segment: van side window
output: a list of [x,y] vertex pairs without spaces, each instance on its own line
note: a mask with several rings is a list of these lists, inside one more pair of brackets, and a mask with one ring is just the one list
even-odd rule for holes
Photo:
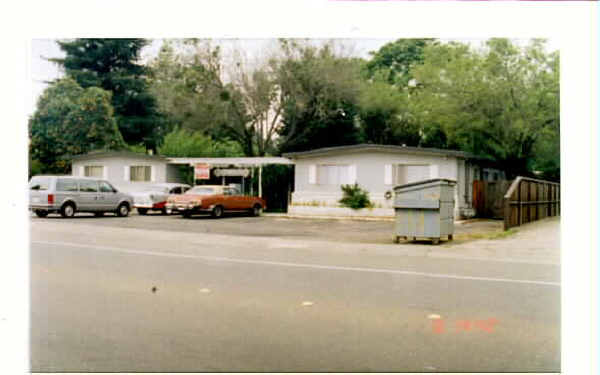
[[48,190],[50,186],[50,179],[49,177],[41,176],[35,176],[31,178],[29,185],[30,190]]
[[113,193],[115,190],[111,185],[106,182],[102,181],[99,182],[100,188],[100,192]]
[[80,180],[79,184],[81,193],[82,192],[97,192],[98,190],[98,185],[97,181],[91,180]]
[[78,187],[77,180],[73,179],[68,179],[58,178],[56,184],[56,190],[58,191],[71,192],[76,192],[78,191]]

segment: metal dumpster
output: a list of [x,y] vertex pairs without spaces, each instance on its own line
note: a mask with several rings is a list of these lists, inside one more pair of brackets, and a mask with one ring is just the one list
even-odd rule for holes
[[454,229],[454,196],[456,181],[445,179],[431,179],[397,186],[394,189],[395,195],[394,205],[396,218],[395,225],[395,243],[402,238],[407,240],[412,239],[423,238],[432,240],[434,244],[438,244],[441,238],[446,236],[448,240],[452,240]]

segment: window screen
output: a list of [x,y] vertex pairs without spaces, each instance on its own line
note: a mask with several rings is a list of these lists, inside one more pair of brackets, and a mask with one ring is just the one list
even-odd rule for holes
[[90,177],[103,178],[103,174],[104,168],[103,166],[85,166],[84,171],[84,176],[86,177]]
[[430,165],[408,165],[400,164],[394,166],[393,171],[393,180],[396,185],[406,184],[430,179]]
[[317,176],[318,184],[323,185],[335,185],[350,184],[350,165],[318,165]]
[[130,169],[130,180],[133,181],[151,181],[151,166],[131,166]]

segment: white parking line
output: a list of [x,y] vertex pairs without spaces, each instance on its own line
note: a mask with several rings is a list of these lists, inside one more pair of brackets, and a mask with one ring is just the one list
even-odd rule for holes
[[289,267],[317,269],[360,272],[381,273],[417,276],[433,278],[483,281],[554,286],[560,286],[559,282],[497,278],[444,274],[429,273],[389,269],[354,267],[342,266],[324,265],[305,263],[297,263],[273,261],[209,256],[186,254],[177,254],[164,252],[146,251],[127,249],[123,248],[91,245],[63,242],[35,241],[31,241],[32,244],[38,244],[82,248],[128,254],[193,259],[212,261],[265,265]]

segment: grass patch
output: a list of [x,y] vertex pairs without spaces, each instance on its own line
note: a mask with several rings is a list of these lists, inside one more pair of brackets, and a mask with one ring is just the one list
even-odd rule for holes
[[515,228],[510,228],[509,230],[505,231],[482,232],[476,233],[467,233],[455,234],[455,238],[459,240],[472,240],[487,239],[492,240],[505,238],[513,235],[518,232]]

